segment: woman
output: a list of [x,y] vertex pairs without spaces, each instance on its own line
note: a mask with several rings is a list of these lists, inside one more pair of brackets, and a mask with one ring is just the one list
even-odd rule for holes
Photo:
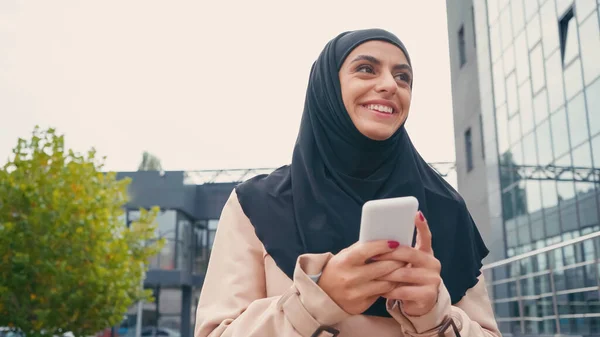
[[[237,187],[223,209],[198,307],[195,336],[370,336],[437,335],[442,328],[450,336],[452,329],[447,329],[451,322],[462,336],[500,336],[480,270],[482,260],[488,252],[461,197],[427,165],[414,148],[404,127],[410,106],[413,78],[410,58],[402,42],[388,31],[369,29],[340,34],[328,43],[312,67],[301,124],[291,163],[271,173],[248,180]],[[399,247],[397,242],[378,241],[357,244],[362,206],[366,200],[413,195],[419,200],[420,211],[415,220],[417,230],[414,247]]]

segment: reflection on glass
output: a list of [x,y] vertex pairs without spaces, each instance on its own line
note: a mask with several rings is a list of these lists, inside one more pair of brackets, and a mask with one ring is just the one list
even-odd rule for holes
[[560,203],[564,203],[574,210],[575,209],[574,198],[575,194],[574,181],[557,181],[558,199]]
[[501,12],[500,16],[501,32],[502,46],[503,50],[507,48],[511,43],[513,36],[512,30],[511,19],[510,15],[511,11],[506,9]]
[[600,78],[586,88],[585,92],[586,94],[587,108],[590,127],[591,135],[594,135],[600,132]]
[[179,314],[181,311],[181,306],[182,294],[181,290],[177,289],[161,289],[159,299],[158,301],[161,314]]
[[538,151],[538,155],[539,165],[544,166],[550,164],[553,160],[552,143],[549,124],[548,120],[546,120],[537,128],[536,132],[537,138]]
[[592,162],[590,144],[589,142],[585,142],[585,143],[573,150],[572,154],[573,156],[573,166],[577,167],[590,168],[592,167]]
[[539,211],[542,207],[542,203],[540,186],[540,182],[536,180],[526,180],[526,196],[527,200],[526,202],[529,214]]
[[506,105],[504,105],[496,110],[497,114],[496,116],[497,122],[497,129],[498,143],[499,153],[503,153],[508,150],[509,146],[508,134],[507,123],[508,123],[507,118]]
[[511,151],[507,151],[502,154],[499,161],[500,173],[500,179],[501,189],[504,190],[515,182],[521,180],[515,167],[516,163],[515,162],[513,153]]
[[521,121],[522,125],[522,129],[523,135],[527,133],[532,129],[534,125],[533,110],[533,103],[531,94],[530,81],[524,82],[519,89],[519,98]]
[[555,5],[553,1],[547,1],[540,10],[542,29],[544,52],[546,56],[552,52],[558,49],[559,45],[559,38],[557,26],[558,21],[555,9]]
[[514,115],[519,109],[519,104],[517,94],[517,85],[516,76],[514,72],[508,76],[506,84],[507,94],[507,100],[509,116]]
[[546,89],[541,90],[535,97],[533,102],[534,106],[535,123],[538,124],[547,118],[549,114],[547,93]]
[[524,10],[522,1],[513,0],[511,1],[512,21],[513,29],[515,33],[517,33],[524,29],[525,25]]
[[493,23],[498,16],[499,14],[498,0],[488,0],[487,2],[487,6],[489,21]]
[[[512,71],[514,74],[515,64],[515,59],[514,48],[511,44],[506,50],[503,55],[504,65],[504,70],[506,75],[510,74]],[[516,89],[516,74],[515,76],[515,91]],[[507,86],[511,84],[508,82]]]
[[497,22],[491,26],[490,31],[490,39],[491,53],[492,61],[495,62],[499,59],[502,54],[501,40],[500,33],[500,26],[499,22]]
[[539,14],[536,13],[531,20],[527,24],[526,30],[527,32],[527,37],[528,45],[530,49],[539,42],[540,42],[541,38],[541,26]]
[[518,142],[511,147],[512,157],[512,164],[517,166],[522,165],[523,165],[523,153],[522,146],[521,142]]
[[539,44],[530,52],[531,64],[531,71],[533,92],[536,93],[544,87],[545,83],[544,64],[543,60],[541,43]]
[[[531,242],[531,239],[529,223],[527,217],[523,216],[521,216],[517,218],[517,231],[519,243],[521,245],[526,244]],[[516,190],[520,191],[520,188]],[[528,266],[532,266],[531,264]],[[523,200],[524,202],[524,197]]]
[[[576,0],[575,2],[577,10],[577,15],[579,20],[583,20],[584,18],[588,17],[588,13],[589,14],[596,9],[597,3],[595,0]],[[580,33],[581,35],[581,31],[580,29]]]
[[564,73],[565,81],[565,86],[567,98],[567,101],[581,91],[583,87],[583,83],[581,71],[581,64],[579,58],[565,69]]
[[587,117],[583,92],[580,93],[568,103],[567,107],[571,140],[572,147],[575,147],[580,144],[584,141],[588,139]]
[[551,116],[551,121],[552,135],[554,148],[554,152],[556,157],[561,157],[570,149],[570,145],[568,132],[566,112],[564,108],[561,108]]
[[[544,216],[545,231],[547,236],[552,236],[560,234],[561,230],[560,225],[559,213],[556,206],[546,209]],[[553,195],[547,196],[543,194],[543,198],[550,198],[556,196],[556,192],[553,192]],[[559,241],[560,243],[560,236]]]
[[558,198],[556,190],[556,181],[550,180],[543,180],[545,181],[540,181],[542,196],[543,208],[552,208],[557,206],[558,202]]
[[502,63],[500,59],[494,64],[493,69],[494,93],[495,103],[497,107],[504,104],[506,98],[505,87],[505,79],[502,67]]
[[578,202],[579,209],[579,213],[580,225],[582,228],[594,225],[598,223],[598,217],[595,194],[594,183],[590,182],[576,182],[576,190]]
[[[584,76],[586,85],[589,84],[600,75],[600,67],[599,63],[600,57],[600,31],[598,17],[597,15],[592,15],[581,24],[579,32],[581,47],[581,57],[583,65]],[[578,6],[578,15],[580,14]]]
[[528,50],[526,42],[525,30],[516,37],[514,45],[515,51],[515,56],[518,61],[516,64],[517,78],[519,84],[529,78],[529,73]]
[[[544,221],[543,217],[539,216],[534,216],[536,217],[531,217],[530,222],[531,220],[531,226],[532,240],[537,240],[541,239],[545,237],[545,232]],[[545,262],[545,255],[543,254],[539,254],[538,257],[538,266],[542,271],[545,267],[544,268],[540,266],[540,260],[543,258]],[[544,247],[539,247],[535,249],[542,248]],[[539,189],[538,192],[539,194]]]
[[560,50],[556,50],[546,61],[545,67],[547,76],[547,87],[549,98],[550,111],[555,111],[556,109],[564,104],[564,94],[561,58]]
[[526,21],[530,21],[529,20],[532,16],[538,12],[538,1],[530,1],[524,0],[523,2],[525,9],[525,17]]
[[568,21],[568,25],[567,32],[565,49],[564,54],[564,64],[568,64],[579,55],[579,43],[577,33],[577,25],[576,20],[577,19],[573,18]]
[[523,138],[523,153],[527,154],[523,159],[524,165],[537,165],[538,163],[536,156],[537,151],[536,149],[535,138],[535,133],[532,132],[527,135]]
[[564,15],[566,11],[570,8],[574,1],[575,0],[556,0],[557,13],[559,17]]
[[[557,196],[560,207],[560,221],[563,225],[561,227],[563,231],[567,225],[564,224],[577,223],[576,215],[575,194],[574,182],[572,180],[562,181],[556,181],[557,192]],[[555,164],[560,167],[571,167],[571,154],[567,152],[567,154],[556,160]],[[561,177],[567,179],[572,176],[563,174]]]
[[[507,240],[506,245],[507,243],[507,247],[516,247],[518,244],[516,228],[512,230],[506,230]],[[514,221],[514,219],[510,219],[509,221]]]

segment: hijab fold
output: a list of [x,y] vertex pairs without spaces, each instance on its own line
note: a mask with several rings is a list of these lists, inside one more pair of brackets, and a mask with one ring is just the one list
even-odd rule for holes
[[[338,72],[348,54],[360,44],[373,40],[388,42],[402,49],[410,65],[410,59],[404,44],[394,35],[382,29],[369,29],[342,33],[328,42],[311,69],[299,132],[293,153],[291,165],[280,167],[271,174],[254,177],[236,187],[236,192],[244,213],[249,218],[266,250],[282,271],[292,279],[297,257],[306,253],[336,253],[358,241],[362,205],[368,200],[414,195],[419,201],[419,207],[427,219],[432,233],[432,245],[434,254],[442,266],[441,276],[454,304],[462,298],[467,290],[476,284],[484,258],[488,251],[463,200],[457,192],[426,163],[413,146],[404,125],[386,141],[375,141],[361,134],[354,125],[344,106]],[[384,299],[380,299],[363,314],[388,317]]]

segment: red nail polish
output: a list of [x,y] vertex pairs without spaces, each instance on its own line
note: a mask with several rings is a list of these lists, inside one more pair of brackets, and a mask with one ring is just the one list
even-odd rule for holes
[[393,249],[398,247],[399,246],[399,242],[395,241],[388,241],[388,244],[389,248]]
[[425,221],[425,219],[423,214],[420,210],[419,213],[419,214],[421,221]]

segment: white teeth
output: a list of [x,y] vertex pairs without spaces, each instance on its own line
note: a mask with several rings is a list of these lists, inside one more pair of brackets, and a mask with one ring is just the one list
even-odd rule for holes
[[370,105],[366,105],[366,108],[373,110],[379,111],[380,112],[389,113],[389,114],[393,113],[393,108],[387,106],[374,104],[368,104]]

